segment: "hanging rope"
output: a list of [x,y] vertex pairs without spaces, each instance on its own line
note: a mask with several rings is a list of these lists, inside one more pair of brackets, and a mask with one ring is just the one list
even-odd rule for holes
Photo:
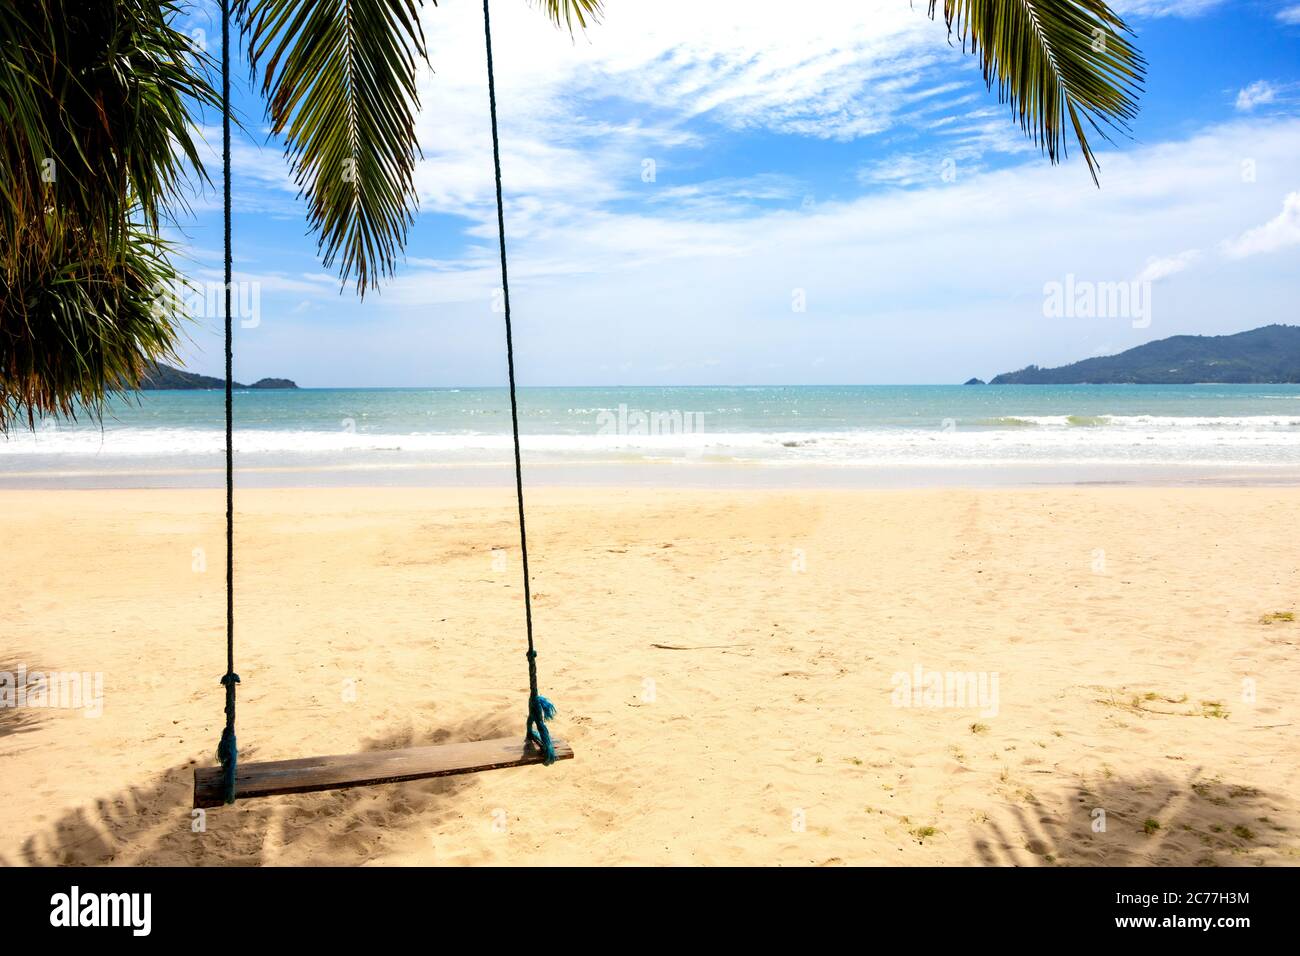
[[233,348],[231,311],[232,303],[231,186],[231,127],[229,43],[230,25],[229,0],[221,0],[222,36],[222,63],[224,246],[225,445],[226,510],[226,635],[227,669],[220,682],[225,688],[225,724],[217,752],[223,771],[224,798],[227,805],[235,801],[235,782],[238,753],[235,731],[236,705],[236,686],[241,680],[234,670],[233,498]]
[[484,0],[483,5],[490,109],[503,298],[516,487],[524,589],[530,691],[526,729],[526,742],[531,741],[543,750],[543,764],[549,765],[555,762],[556,756],[546,722],[557,714],[554,706],[546,697],[539,695],[533,629],[528,556],[523,491],[521,457],[507,264],[499,141],[490,25],[489,2]]

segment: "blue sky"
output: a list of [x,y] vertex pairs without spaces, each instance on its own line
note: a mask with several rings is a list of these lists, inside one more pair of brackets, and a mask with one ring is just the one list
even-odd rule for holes
[[[1054,168],[1027,142],[981,81],[975,61],[950,46],[919,0],[821,0],[801,6],[753,0],[610,0],[604,22],[572,41],[523,0],[495,0],[493,11],[517,355],[521,384],[954,383],[1024,366],[1060,364],[1180,333],[1218,334],[1297,319],[1300,272],[1300,2],[1279,0],[1130,0],[1118,3],[1150,64],[1133,139],[1100,146],[1100,191],[1076,156]],[[421,76],[419,213],[398,275],[361,301],[321,265],[279,143],[267,137],[261,102],[250,93],[241,60],[235,99],[250,135],[237,137],[234,167],[236,277],[260,290],[258,322],[236,334],[236,378],[284,375],[306,386],[494,385],[505,381],[501,314],[492,309],[498,282],[480,3],[445,0],[423,12],[435,72]],[[1045,286],[1067,278],[1096,283],[1147,283],[1150,310],[1141,317],[1045,316]],[[220,194],[209,189],[174,233],[193,277],[220,281]],[[197,314],[188,325],[182,357],[194,371],[214,373],[221,367],[220,317]],[[217,38],[208,4],[198,4],[181,24]],[[202,133],[219,148],[214,116]]]

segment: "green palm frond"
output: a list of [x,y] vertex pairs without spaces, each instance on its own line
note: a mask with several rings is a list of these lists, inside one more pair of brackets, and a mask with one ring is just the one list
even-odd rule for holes
[[[418,147],[414,131],[417,61],[429,59],[418,15],[423,0],[236,0],[235,9],[249,42],[249,55],[255,71],[261,71],[273,132],[284,137],[294,180],[307,199],[310,225],[318,233],[319,251],[327,268],[337,263],[344,283],[352,277],[361,296],[381,277],[391,275],[414,217],[417,200],[412,179]],[[534,0],[555,24],[582,30],[599,17],[603,0]]]
[[328,267],[340,258],[340,274],[345,283],[353,275],[360,295],[382,275],[390,275],[413,218],[416,201],[413,178],[416,149],[414,115],[417,108],[416,59],[428,59],[416,0],[239,0],[236,10],[249,41],[249,56],[255,70],[264,65],[261,84],[268,97],[272,131],[286,137],[286,153],[297,185],[307,197],[310,224],[319,234],[319,248]]
[[[36,415],[60,415],[74,419],[80,411],[99,418],[107,395],[113,388],[135,388],[152,362],[174,360],[178,323],[167,291],[177,289],[181,280],[170,261],[171,250],[149,227],[131,222],[107,254],[99,247],[88,248],[78,231],[59,229],[46,238],[45,254],[23,258],[17,271],[8,273],[0,281],[0,300],[4,300],[6,332],[10,332],[2,350],[4,366],[0,381],[0,432],[17,420],[33,426]],[[14,307],[14,297],[23,296],[21,316]]]
[[[1137,100],[1145,75],[1145,60],[1124,35],[1129,27],[1101,0],[943,0],[943,16],[950,35],[958,38],[964,50],[979,56],[986,85],[1011,107],[1023,129],[1055,164],[1066,155],[1068,133],[1072,131],[1093,179],[1097,183],[1097,165],[1085,125],[1108,141],[1112,132],[1126,133],[1137,110]],[[939,0],[929,0],[929,16],[934,17]]]
[[598,21],[602,11],[602,0],[534,0],[557,26],[563,25],[573,32],[575,28],[584,29],[590,24]]
[[187,175],[203,176],[189,111],[195,104],[214,105],[219,102],[207,79],[204,59],[173,23],[181,11],[175,0],[29,0],[0,5],[0,332],[0,432],[16,421],[47,414],[100,413],[107,390],[118,384],[137,384],[148,363],[170,357],[178,332],[177,316],[158,306],[159,292],[177,282],[167,245],[158,238],[160,223],[184,202]]

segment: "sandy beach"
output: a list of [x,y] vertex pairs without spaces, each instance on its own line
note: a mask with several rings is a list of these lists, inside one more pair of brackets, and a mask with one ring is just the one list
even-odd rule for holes
[[[190,811],[192,767],[211,762],[222,721],[224,551],[219,491],[0,491],[0,573],[10,589],[0,671],[102,674],[102,708],[0,708],[0,862],[11,864],[641,864],[1294,865],[1300,861],[1298,621],[1300,489],[1059,487],[1029,490],[725,492],[612,488],[532,491],[529,512],[542,689],[561,709],[553,730],[574,745],[573,762],[353,791],[272,798],[209,812],[199,833]],[[527,687],[517,541],[510,489],[262,489],[238,494],[239,739],[245,760],[274,759],[522,733]]]

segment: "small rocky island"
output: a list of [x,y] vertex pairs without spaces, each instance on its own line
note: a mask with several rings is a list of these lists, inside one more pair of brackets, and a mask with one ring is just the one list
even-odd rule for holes
[[[224,389],[225,385],[224,379],[189,372],[161,363],[154,363],[146,370],[140,385],[140,390],[197,390]],[[299,387],[293,381],[283,378],[263,378],[249,385],[234,382],[233,387],[237,389],[295,389]]]

